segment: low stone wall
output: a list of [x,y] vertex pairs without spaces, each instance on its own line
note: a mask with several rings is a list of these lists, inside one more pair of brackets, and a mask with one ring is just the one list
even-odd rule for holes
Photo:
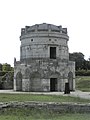
[[0,103],[0,110],[2,110],[8,108],[23,108],[21,109],[26,108],[33,109],[31,108],[35,109],[33,108],[38,109],[46,109],[55,111],[60,112],[65,112],[80,113],[90,113],[90,104],[84,104],[70,103],[61,103],[47,102],[43,103],[45,102],[8,102],[4,103]]

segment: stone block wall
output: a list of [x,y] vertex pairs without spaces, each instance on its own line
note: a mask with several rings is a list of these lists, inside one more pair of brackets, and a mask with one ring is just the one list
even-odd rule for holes
[[56,112],[65,113],[90,113],[90,104],[84,104],[70,103],[58,103],[50,102],[46,103],[42,102],[7,102],[5,103],[0,103],[0,111],[5,109],[5,110],[9,108],[14,108],[12,109],[16,108],[20,108],[25,109],[23,108],[28,108],[31,109],[29,108],[33,109],[31,108],[36,109],[40,109],[44,110],[44,109]]
[[17,63],[17,61],[15,61],[14,74],[14,90],[29,91],[48,91],[52,90],[59,91],[64,91],[66,82],[70,82],[69,83],[70,90],[75,90],[75,79],[72,78],[75,78],[75,65],[74,63],[69,61],[69,57],[68,44],[69,37],[67,33],[67,29],[66,28],[62,28],[62,26],[58,26],[50,24],[42,23],[44,24],[40,24],[32,26],[27,26],[21,30],[21,34],[20,39],[21,43],[20,50],[20,63]]

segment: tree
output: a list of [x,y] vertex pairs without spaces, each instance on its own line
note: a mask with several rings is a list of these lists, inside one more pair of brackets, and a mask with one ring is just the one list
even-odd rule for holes
[[69,53],[69,58],[71,61],[75,61],[75,64],[76,70],[83,69],[84,69],[85,61],[83,53],[79,52],[75,52],[73,53]]
[[0,71],[2,71],[2,64],[0,62]]
[[11,65],[6,63],[4,65],[3,63],[2,70],[5,71],[11,71]]

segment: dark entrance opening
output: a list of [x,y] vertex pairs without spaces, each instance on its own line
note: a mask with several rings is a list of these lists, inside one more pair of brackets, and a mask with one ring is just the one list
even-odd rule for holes
[[64,94],[70,94],[69,83],[65,83],[65,90]]
[[50,47],[50,59],[56,59],[56,47]]
[[50,81],[50,91],[57,91],[57,78],[51,78]]

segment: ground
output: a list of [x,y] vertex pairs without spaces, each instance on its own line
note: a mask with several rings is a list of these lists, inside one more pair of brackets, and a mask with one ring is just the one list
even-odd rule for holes
[[[56,112],[56,113],[52,111],[48,111],[33,109],[21,109],[23,108],[19,109],[15,108],[16,109],[10,109],[9,107],[8,111],[6,108],[4,112],[4,110],[1,112],[0,110],[0,120],[13,120],[11,119],[16,120],[61,120],[59,119],[64,120],[86,120],[84,119],[89,120],[90,118],[90,114],[86,113],[62,113]],[[58,97],[63,96],[61,97],[65,96],[63,97],[67,96],[65,97],[71,96],[83,98],[88,99],[90,100],[90,92],[82,92],[77,90],[74,92],[69,93],[71,94],[64,94],[64,92],[20,92],[16,92],[12,90],[0,90],[0,95],[4,95],[3,98],[4,96],[3,100],[7,98],[6,97],[5,95],[19,94],[20,94],[19,97],[21,94],[22,93],[23,95],[28,94],[34,94],[36,97],[36,93],[38,95],[50,95],[48,96],[53,95],[55,98],[55,94]],[[15,96],[16,95],[11,96],[13,97],[14,96],[13,100],[14,99],[15,101]],[[9,95],[8,97],[10,97]],[[23,99],[22,97],[21,99]],[[60,97],[59,99],[61,99]],[[10,94],[7,94],[8,93]],[[29,97],[30,99],[30,96]]]
[[64,92],[18,92],[11,90],[0,90],[0,93],[7,93],[20,94],[20,93],[25,94],[37,94],[50,95],[60,95],[67,96],[78,97],[86,99],[90,99],[90,92],[84,92],[77,90],[73,92],[70,92],[70,94],[64,94]]

